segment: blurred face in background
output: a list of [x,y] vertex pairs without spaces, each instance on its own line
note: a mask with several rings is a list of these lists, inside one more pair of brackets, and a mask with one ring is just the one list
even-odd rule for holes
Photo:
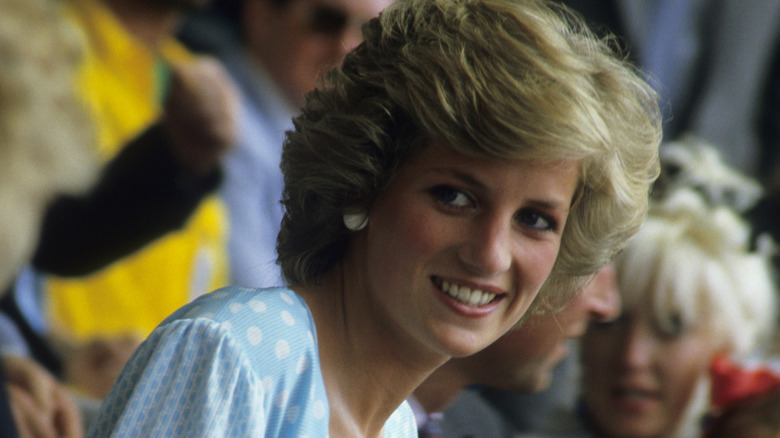
[[591,417],[602,437],[672,437],[678,429],[691,402],[698,384],[708,375],[709,364],[718,350],[709,331],[701,321],[685,328],[682,324],[660,324],[653,316],[652,293],[645,293],[642,301],[624,310],[622,316],[613,322],[591,324],[582,339],[581,350],[583,371],[583,396]]
[[452,359],[452,364],[458,363],[474,377],[474,381],[499,389],[527,393],[544,390],[550,385],[553,370],[568,355],[567,344],[569,340],[583,335],[590,320],[599,321],[607,321],[616,318],[620,313],[620,299],[616,284],[614,269],[612,265],[607,265],[596,274],[578,295],[559,312],[534,315],[521,325],[511,330],[485,349],[471,356],[459,359]]
[[290,102],[297,107],[303,106],[305,94],[314,88],[317,82],[327,70],[340,63],[345,55],[362,41],[360,30],[362,24],[380,13],[393,0],[289,0],[285,2],[270,0],[246,0],[244,25],[245,33],[250,50],[281,88]]

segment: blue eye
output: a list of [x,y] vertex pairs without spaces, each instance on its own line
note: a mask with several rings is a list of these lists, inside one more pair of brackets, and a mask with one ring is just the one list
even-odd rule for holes
[[468,194],[463,191],[450,186],[437,186],[431,189],[432,195],[441,203],[454,208],[467,208],[474,205],[472,198]]
[[517,215],[517,219],[520,224],[541,231],[557,231],[557,223],[547,215],[538,212],[533,210],[521,210]]

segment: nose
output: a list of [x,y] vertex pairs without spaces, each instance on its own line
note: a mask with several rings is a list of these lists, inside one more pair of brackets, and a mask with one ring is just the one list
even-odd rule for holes
[[617,285],[617,280],[614,265],[610,264],[603,267],[594,277],[589,283],[583,293],[586,296],[588,313],[591,320],[605,322],[613,320],[620,315],[621,307],[621,301]]
[[473,229],[467,231],[470,235],[459,249],[458,254],[460,261],[472,272],[481,276],[492,276],[509,270],[512,263],[512,242],[509,235],[510,224],[504,224],[499,218],[487,218],[476,223]]
[[654,349],[655,342],[650,330],[647,329],[643,323],[634,320],[629,324],[627,324],[622,327],[625,331],[623,334],[621,345],[621,363],[625,366],[630,369],[645,367],[649,365],[651,361]]

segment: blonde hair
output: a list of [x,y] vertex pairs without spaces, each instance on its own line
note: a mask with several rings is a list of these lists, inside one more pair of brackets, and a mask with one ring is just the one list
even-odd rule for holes
[[721,205],[709,206],[696,191],[684,187],[652,205],[647,221],[616,259],[618,286],[626,306],[642,302],[646,294],[651,294],[652,306],[651,311],[659,327],[666,332],[673,333],[689,328],[695,324],[703,324],[718,347],[735,356],[743,358],[768,344],[774,331],[776,312],[776,286],[769,256],[750,250],[750,227],[731,209]]
[[614,47],[614,41],[597,39],[576,15],[551,2],[536,0],[398,0],[363,28],[364,43],[347,56],[342,66],[328,73],[325,84],[308,95],[303,115],[295,120],[295,130],[288,134],[281,162],[286,182],[283,201],[286,211],[278,241],[279,262],[286,277],[293,283],[311,282],[342,258],[351,235],[341,222],[344,212],[369,211],[374,200],[391,183],[398,169],[422,148],[433,142],[476,157],[549,161],[567,158],[580,161],[580,182],[563,236],[560,253],[550,278],[549,290],[559,294],[578,289],[582,279],[610,261],[645,218],[650,183],[657,177],[660,121],[655,94]]
[[1,0],[0,5],[0,175],[0,225],[0,290],[4,288],[34,247],[45,207],[57,192],[83,189],[93,181],[97,167],[93,151],[94,131],[86,109],[76,95],[72,79],[81,57],[79,35],[63,18],[59,2],[51,0]]

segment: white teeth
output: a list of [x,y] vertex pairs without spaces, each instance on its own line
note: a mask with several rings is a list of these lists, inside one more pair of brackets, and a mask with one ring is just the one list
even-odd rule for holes
[[467,305],[477,307],[486,304],[495,298],[496,294],[481,291],[477,289],[472,291],[469,287],[452,284],[446,281],[442,281],[441,289],[450,296]]
[[463,286],[461,286],[458,291],[457,299],[465,303],[468,303],[471,294],[471,290],[467,287]]

